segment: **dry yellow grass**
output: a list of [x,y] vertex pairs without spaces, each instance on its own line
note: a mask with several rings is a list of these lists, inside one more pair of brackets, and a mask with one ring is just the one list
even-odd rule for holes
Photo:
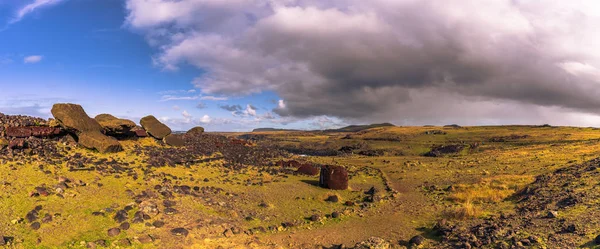
[[483,203],[496,203],[502,201],[535,180],[534,176],[526,175],[503,175],[501,176],[497,176],[481,179],[478,183],[472,184],[464,184],[456,185],[454,190],[449,199],[461,203],[470,203],[472,202],[476,204]]
[[475,205],[470,201],[466,201],[465,203],[461,204],[461,206],[456,208],[446,210],[443,215],[448,218],[455,219],[465,220],[466,219],[475,218],[479,217],[482,213],[482,211],[479,207]]

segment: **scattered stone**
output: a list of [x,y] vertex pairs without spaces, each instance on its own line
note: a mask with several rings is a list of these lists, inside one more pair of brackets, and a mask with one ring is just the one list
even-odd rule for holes
[[413,237],[409,240],[409,244],[419,246],[423,244],[425,240],[424,236],[418,235]]
[[381,238],[376,237],[372,237],[368,239],[357,244],[354,248],[357,249],[388,249],[391,247],[390,243]]
[[153,238],[151,236],[147,235],[143,235],[137,238],[137,239],[140,243],[144,244],[148,244],[153,242]]
[[119,227],[121,230],[128,230],[130,227],[130,223],[126,222],[122,223],[121,223]]
[[348,187],[348,174],[345,168],[340,166],[332,166],[328,165],[321,168],[319,184],[322,187],[331,189],[336,190],[346,190]]
[[4,236],[0,235],[0,246],[5,246],[7,244],[5,239]]
[[108,236],[113,237],[119,235],[121,232],[120,228],[111,228],[107,231],[108,235]]
[[120,246],[125,247],[129,247],[131,246],[131,242],[128,238],[124,238],[119,240],[118,239],[117,244]]
[[328,202],[332,202],[336,203],[339,202],[339,197],[336,195],[332,195],[330,196],[325,200]]
[[139,208],[142,213],[150,216],[154,216],[158,215],[159,211],[158,206],[155,202],[151,201],[144,201],[139,204]]
[[46,215],[42,218],[42,222],[44,223],[48,223],[52,221],[53,220],[52,215],[48,214],[44,214]]
[[183,228],[175,228],[171,230],[171,234],[175,235],[176,236],[182,236],[186,237],[189,233],[187,229]]
[[340,213],[336,211],[332,213],[331,216],[333,218],[339,218],[340,217]]
[[142,126],[147,132],[149,134],[154,137],[158,139],[162,139],[167,136],[172,132],[170,128],[162,123],[157,119],[153,116],[151,115],[145,117],[140,120],[140,123]]
[[163,221],[157,220],[158,221],[154,221],[152,224],[154,227],[159,228],[163,227],[165,224]]
[[17,138],[19,139],[15,139],[9,142],[8,146],[9,148],[14,150],[15,149],[20,149],[27,148],[27,144],[25,140],[21,138]]
[[316,222],[320,220],[320,216],[317,214],[315,214],[311,216],[310,219],[311,221]]
[[550,218],[557,218],[558,216],[558,212],[556,211],[548,211],[547,216],[545,217]]
[[5,139],[0,137],[0,150],[1,150],[8,146],[9,145],[9,141]]
[[38,230],[41,226],[42,225],[38,222],[35,222],[30,225],[31,229],[36,230]]

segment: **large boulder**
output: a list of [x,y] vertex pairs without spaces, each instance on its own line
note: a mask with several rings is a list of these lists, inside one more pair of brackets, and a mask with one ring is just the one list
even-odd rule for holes
[[81,106],[76,104],[66,104],[60,103],[58,104],[54,104],[51,110],[51,112],[56,120],[59,121],[60,125],[65,129],[76,134],[89,131],[102,131],[102,126],[95,120],[89,117]]
[[151,115],[141,118],[140,122],[141,126],[147,131],[147,133],[154,137],[158,139],[162,139],[169,135],[172,132],[170,128]]
[[196,127],[195,127],[191,129],[186,132],[187,135],[195,135],[204,133],[204,131],[205,131],[203,127],[198,126]]
[[181,137],[181,136],[173,134],[169,134],[171,135],[167,135],[162,141],[171,146],[182,147],[180,146],[185,146],[185,142]]
[[341,166],[334,166],[329,165],[321,167],[319,185],[322,187],[331,189],[336,190],[346,190],[348,187],[348,174],[345,168]]
[[132,129],[137,126],[134,122],[126,119],[121,119],[109,114],[99,114],[94,119],[103,127],[105,134],[112,136],[122,137],[123,136],[132,136]]
[[95,149],[102,153],[114,152],[118,152],[123,150],[121,145],[115,138],[109,137],[105,135],[98,131],[87,131],[79,134],[78,139],[79,144],[87,148],[91,149]]
[[51,111],[54,117],[63,128],[77,137],[78,143],[83,146],[90,149],[95,149],[102,153],[109,152],[117,152],[123,149],[117,140],[107,136],[102,133],[103,129],[101,125],[96,120],[89,117],[81,106],[76,104],[54,104]]
[[304,163],[306,164],[302,164],[297,170],[298,173],[301,174],[313,176],[315,176],[319,174],[319,172],[318,168],[309,163]]

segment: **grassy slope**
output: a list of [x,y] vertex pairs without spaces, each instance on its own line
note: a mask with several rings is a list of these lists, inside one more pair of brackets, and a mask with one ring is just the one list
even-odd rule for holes
[[[134,224],[131,229],[114,238],[107,238],[106,229],[117,226],[110,216],[92,216],[91,212],[110,207],[120,208],[134,201],[124,191],[128,189],[138,193],[160,183],[161,177],[135,180],[129,177],[102,176],[94,172],[69,172],[62,168],[45,168],[53,172],[49,176],[40,171],[38,162],[23,165],[1,164],[2,180],[11,184],[0,184],[0,234],[14,236],[23,242],[19,247],[28,248],[37,247],[41,248],[82,247],[79,242],[107,239],[111,242],[120,238],[131,238],[137,248],[153,248],[168,244],[177,247],[212,247],[220,244],[232,247],[255,239],[245,235],[225,239],[220,234],[228,226],[247,228],[276,225],[288,221],[297,221],[301,224],[293,229],[257,235],[261,241],[288,247],[310,244],[354,243],[373,235],[396,241],[405,240],[421,232],[417,229],[431,224],[448,212],[462,208],[468,202],[481,211],[475,215],[484,215],[509,210],[514,204],[503,199],[537,175],[596,157],[600,148],[600,131],[592,128],[504,126],[452,128],[431,127],[394,127],[378,128],[351,134],[351,139],[341,139],[345,134],[265,132],[274,143],[298,145],[304,142],[317,143],[336,149],[346,144],[366,143],[373,149],[384,149],[387,155],[380,157],[353,156],[301,158],[325,164],[336,164],[348,166],[355,171],[365,167],[381,170],[392,187],[400,193],[396,200],[377,204],[375,208],[362,212],[349,212],[340,219],[326,219],[322,222],[310,222],[304,219],[313,214],[326,214],[347,209],[340,203],[328,203],[323,200],[330,194],[339,194],[343,200],[355,200],[365,190],[372,186],[384,189],[383,178],[372,174],[362,173],[352,179],[350,191],[331,191],[314,186],[317,177],[260,175],[257,169],[251,168],[243,172],[227,173],[215,162],[190,167],[162,168],[153,173],[168,173],[178,177],[179,184],[218,187],[240,196],[232,210],[209,206],[189,196],[176,196],[180,213],[172,217],[158,216],[171,221],[162,229],[149,228],[142,224]],[[58,175],[85,181],[89,186],[68,189],[63,200],[55,196],[32,198],[28,197],[29,192],[41,184],[54,185]],[[37,205],[43,205],[42,216],[46,213],[61,213],[60,217],[36,231],[29,229],[27,222],[14,225],[10,221],[22,217]],[[458,154],[435,158],[420,156],[433,146],[445,144],[472,144],[477,142],[481,145],[474,149],[466,149]],[[112,156],[130,162],[139,174],[143,176],[139,157],[125,151]],[[190,236],[184,239],[170,235],[168,229],[178,226],[192,228]],[[159,238],[153,245],[135,243],[134,237],[149,234]],[[491,137],[509,136],[514,134],[530,136],[505,142],[489,142]],[[246,179],[272,181],[262,186],[244,186]],[[443,130],[447,135],[426,135],[429,130]],[[455,192],[439,191],[451,185],[455,186]],[[229,200],[225,193],[214,197],[222,201]],[[143,144],[156,146],[152,140],[142,140]],[[264,201],[270,205],[265,209],[257,205]],[[223,221],[214,226],[207,225],[209,221]],[[430,185],[435,185],[438,190],[428,191]],[[259,217],[246,222],[245,216]],[[404,156],[395,156],[393,152],[401,152]],[[72,152],[90,153],[79,149]],[[210,178],[208,183],[197,180]]]

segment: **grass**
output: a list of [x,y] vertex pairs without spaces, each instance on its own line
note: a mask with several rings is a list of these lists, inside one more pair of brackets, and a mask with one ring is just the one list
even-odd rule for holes
[[[79,242],[106,239],[106,229],[117,226],[110,216],[105,217],[91,216],[91,212],[111,206],[122,207],[133,201],[124,190],[131,190],[137,194],[158,184],[170,175],[178,177],[173,182],[180,185],[220,187],[224,192],[211,198],[219,202],[231,202],[225,192],[239,195],[231,209],[206,205],[203,201],[187,196],[176,197],[180,214],[172,217],[165,229],[149,229],[143,224],[137,224],[116,238],[110,238],[109,242],[125,237],[134,238],[143,234],[153,234],[162,239],[159,245],[143,245],[134,242],[135,247],[154,248],[163,245],[190,245],[194,248],[205,248],[222,244],[234,247],[240,240],[219,237],[224,228],[205,225],[212,221],[223,220],[229,226],[238,226],[245,229],[261,226],[266,227],[296,220],[301,224],[289,231],[261,234],[261,238],[268,239],[280,233],[286,235],[306,234],[309,238],[318,237],[320,230],[337,231],[353,239],[363,231],[391,231],[375,235],[395,239],[409,239],[421,225],[434,223],[437,218],[469,219],[510,210],[514,205],[508,197],[532,182],[535,176],[596,157],[600,151],[600,131],[592,128],[540,128],[529,126],[491,126],[487,127],[444,128],[440,127],[393,127],[379,128],[353,133],[265,132],[271,144],[322,150],[336,150],[349,145],[361,145],[361,149],[385,150],[385,156],[371,157],[356,154],[331,157],[296,157],[297,160],[308,160],[322,164],[344,165],[353,172],[360,172],[352,177],[348,191],[332,191],[315,186],[318,177],[264,174],[259,171],[260,167],[251,167],[239,172],[225,172],[218,161],[186,167],[166,167],[154,169],[154,177],[143,178],[143,157],[129,152],[134,145],[160,146],[151,138],[122,142],[127,151],[103,156],[77,148],[70,153],[81,153],[103,158],[116,158],[128,162],[141,178],[103,176],[95,172],[69,172],[63,167],[47,167],[53,174],[47,175],[38,169],[42,162],[0,164],[0,234],[14,236],[23,240],[22,248],[82,248]],[[373,186],[380,190],[386,189],[379,172],[388,180],[391,187],[399,192],[398,203],[390,202],[376,203],[364,218],[355,214],[358,207],[349,208],[342,205],[345,200],[360,201],[364,192]],[[84,181],[88,186],[69,189],[63,200],[55,196],[30,198],[27,193],[40,184],[54,185],[59,175]],[[43,205],[42,213],[61,213],[61,217],[33,232],[26,223],[11,225],[11,220],[22,217],[37,205]],[[449,144],[467,144],[480,143],[479,147],[435,158],[420,156],[435,146]],[[314,214],[326,215],[336,211],[343,212],[349,210],[348,214],[339,219],[326,219],[321,222],[311,222],[304,219]],[[167,231],[176,225],[194,228],[188,239],[173,238]],[[441,190],[451,185],[454,191],[438,191],[430,195],[422,192],[423,187],[432,185]],[[514,135],[529,135],[529,137],[490,143],[491,138]],[[327,197],[334,194],[340,196],[340,203],[324,202]],[[246,186],[245,181],[261,179],[266,184]],[[426,135],[429,130],[443,130],[446,135]],[[270,205],[266,208],[258,206],[262,201]],[[581,210],[575,210],[565,215],[575,215]],[[8,181],[11,185],[3,185],[1,181]],[[368,223],[376,219],[379,223]],[[249,215],[255,219],[246,220]]]

